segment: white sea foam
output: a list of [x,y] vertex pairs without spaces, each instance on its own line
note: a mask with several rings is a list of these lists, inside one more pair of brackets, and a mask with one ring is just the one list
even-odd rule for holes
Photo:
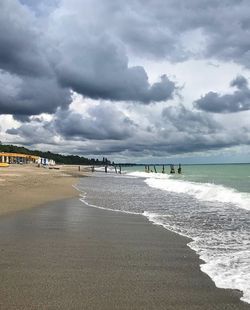
[[201,201],[228,203],[233,204],[237,206],[245,209],[250,211],[250,194],[246,193],[240,192],[232,188],[229,188],[222,185],[218,185],[209,183],[202,183],[186,181],[169,178],[151,178],[146,179],[145,181],[149,186],[163,190],[171,192],[180,193],[190,195]]
[[[231,289],[239,290],[244,294],[240,299],[250,304],[250,265],[249,261],[250,257],[250,250],[246,250],[249,248],[249,242],[241,247],[246,249],[244,250],[233,250],[233,246],[224,252],[218,247],[210,248],[206,246],[207,240],[200,237],[192,237],[193,241],[192,241],[187,245],[196,252],[204,262],[200,267],[203,272],[210,276],[210,277],[218,288]],[[172,215],[164,215],[146,211],[142,214],[147,217],[149,221],[156,225],[160,225],[169,230],[177,233],[185,237],[191,237],[188,233],[183,233],[178,227],[169,225],[167,219]],[[211,237],[213,240],[213,232],[211,232]]]
[[239,290],[243,292],[242,300],[250,304],[250,266],[249,262],[250,254],[250,250],[228,252],[223,254],[213,251],[200,250],[199,245],[198,247],[195,239],[194,241],[189,244],[190,248],[194,250],[198,253],[200,257],[205,263],[201,265],[201,270],[212,278],[215,283],[217,287],[221,288],[230,289],[234,289]]
[[[101,167],[96,167],[93,169],[97,172],[105,172],[105,167],[103,166],[99,166]],[[110,173],[116,173],[116,171],[114,167],[112,166],[108,166],[107,168],[107,172]],[[117,172],[119,169],[120,168],[117,168]]]
[[137,171],[133,172],[127,173],[127,175],[135,177],[145,178],[162,179],[169,179],[170,177],[170,175],[161,173],[150,173],[144,172]]
[[[247,225],[245,218],[246,213],[245,209],[249,210],[249,196],[230,188],[209,183],[202,183],[186,181],[177,176],[172,176],[165,174],[161,174],[138,172],[127,174],[128,177],[145,179],[146,184],[153,188],[155,188],[165,191],[188,195],[197,199],[197,205],[204,206],[197,209],[195,203],[188,206],[177,203],[165,208],[163,204],[152,205],[145,202],[146,210],[138,209],[138,212],[133,212],[113,209],[92,204],[88,202],[85,193],[82,194],[80,200],[89,206],[101,209],[132,214],[141,214],[148,218],[153,224],[160,225],[167,229],[184,236],[191,238],[192,241],[187,245],[196,252],[204,262],[201,266],[201,270],[210,276],[215,283],[217,287],[224,288],[241,290],[243,294],[242,300],[250,304],[250,243]],[[179,200],[189,201],[188,197],[181,195]],[[233,208],[232,203],[243,208],[241,209]],[[200,204],[199,201],[207,201],[209,202]],[[217,207],[216,201],[220,202]],[[192,197],[190,201],[195,202]],[[84,189],[78,188],[81,192]],[[156,197],[161,199],[161,195]],[[245,222],[245,226],[241,225]]]
[[[169,215],[158,214],[154,212],[147,211],[142,214],[147,217],[151,222],[157,225],[161,225],[166,228],[179,234],[194,239],[188,244],[190,248],[196,251],[197,253],[204,262],[201,266],[201,270],[210,276],[218,288],[235,289],[242,291],[243,295],[241,299],[250,304],[250,240],[242,231],[235,237],[229,235],[235,232],[218,231],[213,229],[208,232],[198,229],[198,230],[186,227],[184,231],[178,224],[174,224]],[[146,184],[153,188],[175,193],[189,195],[196,198],[198,201],[219,202],[218,207],[222,213],[222,205],[234,205],[243,209],[250,210],[250,195],[222,185],[218,185],[210,183],[204,183],[194,182],[178,179],[174,176],[164,175],[152,173],[136,172],[132,174],[138,177],[145,178]],[[213,208],[217,205],[213,203]],[[226,210],[224,215],[228,214]]]
[[240,192],[232,188],[227,187],[220,185],[209,183],[203,183],[187,181],[174,178],[166,174],[154,173],[138,172],[129,173],[128,175],[136,177],[146,178],[145,182],[151,187],[171,192],[186,194],[194,197],[199,200],[204,201],[227,203],[233,204],[237,206],[245,209],[250,211],[250,194],[246,193]]

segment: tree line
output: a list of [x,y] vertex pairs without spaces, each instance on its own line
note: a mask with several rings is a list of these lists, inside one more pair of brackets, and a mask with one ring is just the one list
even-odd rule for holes
[[42,152],[44,151],[34,150],[30,150],[24,147],[17,146],[13,145],[3,145],[0,141],[0,152],[17,153],[33,155],[54,160],[57,164],[86,165],[109,165],[112,163],[106,158],[104,156],[102,160],[101,160],[93,158],[90,159],[88,158],[76,155],[65,155],[49,152],[51,151]]

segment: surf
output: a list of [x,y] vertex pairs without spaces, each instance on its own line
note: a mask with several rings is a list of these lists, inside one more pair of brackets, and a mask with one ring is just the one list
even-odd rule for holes
[[185,180],[165,174],[148,173],[140,172],[133,172],[128,175],[135,176],[145,178],[145,182],[148,186],[162,190],[179,194],[183,194],[195,197],[198,201],[217,202],[231,204],[244,209],[250,210],[250,193],[241,192],[233,188],[228,187],[212,183],[190,182],[192,181]]

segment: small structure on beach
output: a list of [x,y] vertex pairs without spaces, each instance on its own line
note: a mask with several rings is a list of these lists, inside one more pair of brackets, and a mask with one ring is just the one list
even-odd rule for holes
[[0,163],[15,164],[22,164],[37,163],[40,157],[33,155],[17,153],[10,153],[0,152]]
[[38,162],[40,164],[46,166],[54,166],[56,164],[54,160],[46,158],[43,158],[39,157]]
[[31,163],[48,166],[53,166],[55,165],[55,161],[51,159],[46,158],[42,158],[38,156],[27,154],[16,153],[12,153],[0,152],[0,163],[3,164],[33,164]]

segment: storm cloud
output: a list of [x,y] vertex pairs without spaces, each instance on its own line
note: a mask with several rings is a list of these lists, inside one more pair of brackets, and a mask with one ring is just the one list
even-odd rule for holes
[[[119,101],[132,101],[144,103],[167,100],[172,98],[176,89],[175,83],[165,75],[160,77],[159,81],[151,85],[148,80],[148,76],[143,67],[139,66],[129,66],[125,48],[114,39],[103,31],[91,30],[90,20],[82,24],[82,16],[75,13],[75,18],[69,18],[70,11],[64,12],[65,5],[78,10],[69,2],[62,3],[58,10],[54,7],[48,19],[36,13],[40,8],[31,1],[22,1],[22,4],[16,0],[5,0],[0,2],[0,25],[1,29],[0,40],[0,58],[1,80],[9,85],[0,95],[0,114],[13,114],[35,115],[43,112],[54,113],[57,107],[64,107],[70,105],[70,90],[73,90],[87,97],[95,99],[105,99]],[[15,94],[8,89],[18,89]],[[70,26],[65,27],[64,21]],[[60,9],[62,14],[58,17]],[[44,2],[45,8],[48,3]],[[98,24],[98,20],[94,21]]]
[[248,82],[246,78],[242,76],[239,76],[231,82],[230,87],[236,87],[236,90],[231,94],[220,95],[220,94],[214,92],[210,92],[196,101],[194,104],[196,108],[204,111],[216,113],[231,113],[243,111],[250,110],[250,90],[248,86]]
[[[161,156],[199,152],[228,148],[242,144],[246,145],[250,143],[250,138],[249,131],[246,127],[232,128],[224,126],[210,115],[203,112],[196,112],[188,109],[183,106],[171,106],[164,109],[160,115],[151,115],[151,131],[144,125],[134,119],[128,117],[118,110],[109,111],[109,108],[113,106],[105,103],[89,108],[84,115],[74,112],[58,111],[55,115],[52,120],[41,124],[34,119],[29,123],[23,124],[17,128],[8,129],[8,134],[15,136],[17,134],[28,144],[32,145],[35,141],[43,144],[46,136],[47,144],[53,144],[59,148],[63,146],[64,150],[69,150],[73,148],[76,153],[88,155],[91,148],[91,155],[111,155],[118,154],[126,156]],[[112,121],[109,120],[111,115]]]
[[[249,13],[249,1],[244,0],[233,3],[229,0],[191,0],[186,2],[177,0],[112,0],[108,1],[90,0],[1,0],[0,7],[0,116],[6,115],[6,121],[0,124],[7,141],[30,145],[49,145],[49,149],[84,154],[117,154],[125,156],[161,156],[215,150],[250,144],[247,116],[250,110],[250,89],[248,83],[250,64],[250,45],[247,39],[250,31]],[[207,67],[206,63],[216,63],[215,68],[202,72]],[[200,83],[197,87],[192,79],[194,74]],[[182,71],[181,64],[186,64],[190,71]],[[216,85],[212,78],[221,74]],[[222,66],[231,69],[224,72]],[[201,71],[199,63],[204,63]]]
[[57,142],[56,137],[56,133],[50,123],[51,122],[44,122],[42,125],[38,123],[34,122],[32,123],[26,123],[17,128],[12,128],[7,130],[7,133],[14,136],[19,136],[19,144],[20,142],[24,145],[43,144],[56,144]]
[[53,125],[56,131],[66,139],[77,139],[84,140],[88,139],[93,140],[121,140],[126,139],[134,134],[137,127],[135,123],[122,113],[123,112],[113,108],[109,105],[101,104],[102,105],[95,106],[88,109],[88,114],[85,116],[75,112],[59,111],[56,115]]
[[211,134],[223,128],[221,125],[208,115],[204,113],[195,112],[186,108],[182,105],[174,107],[171,106],[164,109],[162,113],[163,119],[167,123],[172,125],[178,132],[187,132],[191,134]]
[[[234,60],[249,65],[248,56],[249,47],[244,38],[250,27],[246,13],[247,1],[241,1],[238,5],[230,3],[229,11],[227,1],[200,1],[198,5],[195,0],[186,3],[171,0],[165,1],[160,0],[143,2],[139,0],[102,2],[85,0],[43,1],[39,3],[29,0],[3,0],[0,4],[0,46],[0,67],[4,73],[14,75],[12,88],[16,87],[14,80],[18,78],[22,80],[23,90],[20,90],[20,96],[9,93],[1,101],[1,113],[32,115],[44,112],[53,114],[57,107],[64,107],[70,104],[70,89],[89,98],[116,101],[131,101],[145,104],[172,99],[177,89],[177,84],[166,75],[159,76],[159,81],[151,84],[146,71],[142,66],[130,66],[128,55],[131,52],[138,56],[148,57],[154,59],[167,59],[171,61],[182,61],[190,57],[215,57]],[[43,105],[38,101],[39,92],[37,84],[41,85],[41,94],[48,88],[48,95],[42,98]],[[194,36],[203,48],[195,47],[191,41]],[[235,23],[230,22],[234,13]],[[23,113],[19,110],[23,104]],[[223,15],[223,21],[219,16]]]
[[23,115],[34,115],[42,113],[54,113],[59,106],[64,108],[68,106],[71,101],[69,88],[62,88],[59,84],[51,66],[47,53],[49,48],[40,24],[34,14],[25,6],[21,5],[18,1],[13,0],[7,1],[5,0],[0,2],[0,29],[1,27],[0,37],[0,114],[7,114],[18,115],[19,119]]
[[[222,59],[226,61],[235,61],[240,63],[249,68],[250,46],[247,39],[250,27],[249,16],[249,4],[248,0],[244,0],[233,2],[230,0],[213,0],[209,1],[203,0],[178,1],[174,0],[147,0],[149,1],[135,0],[124,1],[120,0],[110,1],[87,0],[83,1],[79,0],[74,0],[70,1],[65,1],[59,11],[61,15],[68,11],[68,17],[71,13],[77,18],[81,15],[84,20],[82,23],[86,26],[90,25],[97,32],[101,31],[110,34],[119,43],[123,44],[136,55],[156,59],[167,59],[171,61],[182,61],[191,57]],[[97,21],[93,23],[93,19]]]
[[26,123],[17,128],[12,128],[6,131],[9,134],[14,135],[18,135],[32,143],[35,141],[41,141],[47,137],[60,136],[67,140],[83,141],[86,140],[125,140],[133,135],[138,126],[120,110],[113,108],[111,104],[104,103],[99,105],[91,107],[86,111],[85,115],[73,111],[61,110],[57,111],[51,121],[47,121],[42,124],[35,118],[29,118],[27,124],[27,119],[23,119]]
[[38,21],[29,9],[25,6],[21,5],[18,1],[12,0],[4,0],[0,2],[0,47],[1,45],[0,54],[0,68],[14,74],[21,75],[36,76],[48,75],[51,69],[46,56],[44,35],[41,28],[40,30]]
[[45,78],[28,77],[24,76],[20,77],[0,70],[0,114],[32,115],[43,113],[54,113],[59,105],[60,106],[65,108],[71,103],[71,98],[69,90],[61,88],[58,84],[55,79]]

